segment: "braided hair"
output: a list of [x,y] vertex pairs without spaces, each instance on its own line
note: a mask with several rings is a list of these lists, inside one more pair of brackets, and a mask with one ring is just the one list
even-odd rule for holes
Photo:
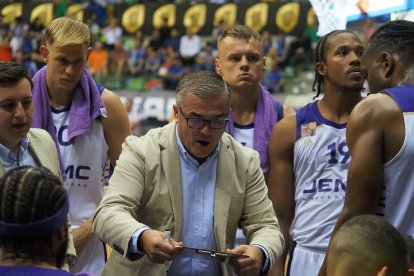
[[394,20],[396,21],[391,21],[384,24],[377,29],[370,38],[366,52],[376,51],[379,52],[386,51],[397,54],[399,57],[403,68],[407,69],[413,65],[414,61],[414,22],[403,20]]
[[320,62],[326,62],[326,54],[328,50],[329,44],[327,46],[327,41],[331,38],[339,34],[344,33],[348,33],[355,34],[350,31],[344,30],[335,30],[323,36],[318,42],[315,49],[314,54],[314,67],[315,75],[314,82],[312,86],[312,91],[317,92],[316,96],[313,98],[315,99],[319,96],[323,89],[324,80],[323,76],[319,74],[318,70],[316,68],[316,64]]
[[[28,166],[23,166],[8,171],[4,176],[0,178],[0,220],[8,223],[25,224],[41,220],[49,217],[57,213],[63,206],[67,198],[67,194],[60,179],[46,168],[36,168]],[[15,256],[23,255],[26,256],[46,256],[45,250],[45,245],[51,247],[50,241],[51,233],[35,237],[12,237],[0,236],[0,246],[14,252]]]

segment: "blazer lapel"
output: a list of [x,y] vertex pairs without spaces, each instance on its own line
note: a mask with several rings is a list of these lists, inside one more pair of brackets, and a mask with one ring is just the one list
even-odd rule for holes
[[44,160],[47,160],[47,154],[49,153],[51,153],[44,150],[39,150],[39,147],[34,146],[37,145],[41,144],[41,140],[40,142],[36,135],[31,135],[30,130],[29,133],[27,135],[30,142],[29,146],[29,150],[32,152],[33,156],[33,157],[40,166],[44,166]]
[[[230,148],[231,147],[228,139],[224,134],[221,140],[220,150],[218,158],[218,163],[215,195],[214,216],[214,225],[216,241],[218,245],[218,250],[224,250],[226,246],[227,239],[227,225],[229,218],[229,212],[232,194],[232,187],[233,183],[230,182],[232,178],[229,178],[229,169],[234,168],[235,164],[234,156]],[[223,235],[224,232],[226,235]]]
[[[172,231],[172,235],[175,240],[178,240],[181,234],[182,224],[182,197],[181,174],[180,169],[179,154],[178,149],[176,144],[175,123],[173,123],[167,127],[168,129],[160,140],[160,147],[164,149],[161,152],[161,163],[164,170],[166,185],[168,185],[170,193],[170,197],[174,218],[174,229],[169,229]],[[171,144],[171,134],[174,138]]]

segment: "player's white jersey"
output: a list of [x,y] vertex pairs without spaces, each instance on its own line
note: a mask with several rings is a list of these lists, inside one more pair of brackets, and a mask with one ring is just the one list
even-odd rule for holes
[[405,130],[405,136],[403,146],[395,157],[384,165],[384,180],[383,193],[378,210],[378,215],[384,215],[385,219],[395,226],[401,232],[413,236],[414,234],[414,86],[409,84],[383,91],[392,97],[399,106],[403,113]]
[[[70,201],[70,216],[73,230],[88,219],[92,217],[103,196],[103,187],[107,182],[109,174],[109,170],[108,147],[105,141],[102,124],[99,120],[93,120],[90,131],[85,135],[79,136],[75,138],[72,144],[68,140],[69,109],[59,110],[52,108],[52,114],[56,130],[61,155],[66,176],[64,182]],[[71,271],[75,273],[82,271],[90,272],[99,275],[105,263],[106,253],[104,249],[104,245],[95,235],[87,244],[81,253],[78,253],[78,261]]]
[[296,133],[296,140],[294,148],[294,158],[295,212],[295,216],[290,229],[290,235],[295,242],[302,247],[321,252],[326,252],[333,228],[342,209],[345,196],[347,172],[351,157],[346,142],[346,124],[339,124],[326,120],[318,110],[317,102],[313,102],[298,110],[296,117],[297,126]]

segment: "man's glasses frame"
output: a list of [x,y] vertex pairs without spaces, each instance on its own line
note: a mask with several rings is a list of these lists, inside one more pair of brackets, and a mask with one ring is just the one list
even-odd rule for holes
[[179,111],[182,116],[187,122],[187,126],[190,128],[197,129],[201,129],[208,123],[211,129],[224,129],[229,119],[227,118],[207,119],[205,119],[197,117],[190,117],[184,114],[181,108],[179,107],[178,106]]

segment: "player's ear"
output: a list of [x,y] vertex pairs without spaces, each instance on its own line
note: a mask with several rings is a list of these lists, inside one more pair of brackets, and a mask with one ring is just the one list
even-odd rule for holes
[[48,63],[48,59],[49,51],[47,47],[45,46],[47,45],[41,45],[39,49],[40,55],[42,59],[45,63]]
[[396,63],[397,61],[393,55],[386,51],[385,51],[381,53],[381,67],[384,71],[384,76],[387,78],[389,78],[393,73],[396,67]]
[[324,62],[320,61],[316,63],[315,66],[316,71],[322,76],[324,76],[326,73],[326,64],[325,66]]
[[219,57],[216,57],[215,59],[216,73],[222,76],[222,72],[219,60]]

